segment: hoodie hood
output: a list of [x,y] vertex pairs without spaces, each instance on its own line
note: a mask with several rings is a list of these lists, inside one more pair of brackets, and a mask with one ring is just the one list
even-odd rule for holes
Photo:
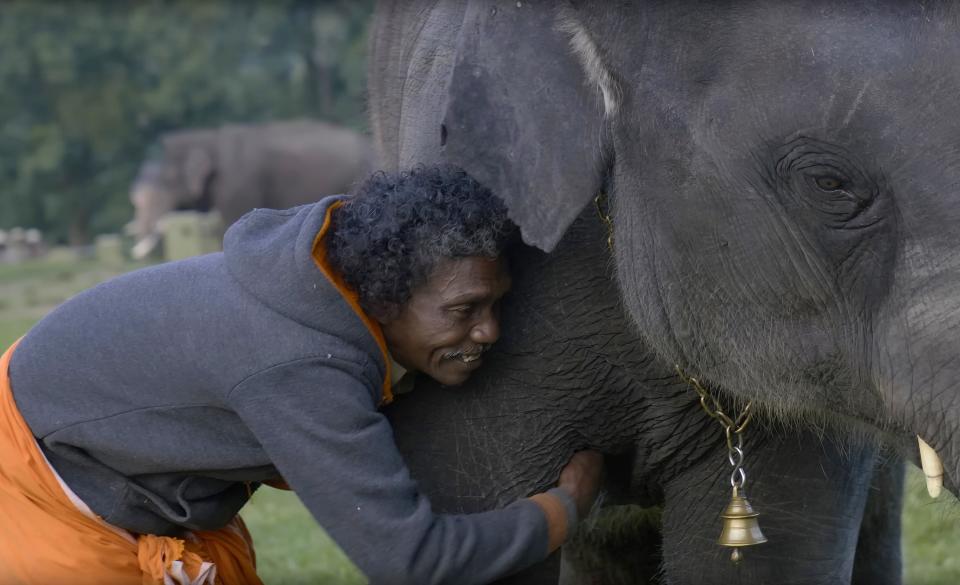
[[[224,256],[228,270],[244,289],[274,311],[309,328],[336,336],[373,356],[381,356],[382,352],[373,334],[337,288],[319,269],[313,257],[315,239],[323,226],[330,206],[346,197],[340,195],[327,197],[315,203],[284,210],[256,209],[246,214],[228,229],[224,238]],[[387,364],[379,363],[381,371],[385,373]]]

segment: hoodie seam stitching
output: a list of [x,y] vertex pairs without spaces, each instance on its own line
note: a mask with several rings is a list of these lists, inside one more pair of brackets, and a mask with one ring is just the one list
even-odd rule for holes
[[173,404],[142,406],[87,419],[76,421],[65,426],[60,427],[37,438],[43,440],[53,437],[58,434],[78,426],[103,421],[111,418],[120,417],[139,412],[149,411],[186,409],[202,407],[209,407],[217,410],[230,411],[230,409],[215,402],[196,402],[198,403],[180,404]]
[[238,388],[252,379],[260,375],[275,369],[306,361],[315,360],[319,358],[331,362],[359,366],[365,371],[369,368],[370,361],[369,357],[364,357],[360,362],[343,358],[327,353],[320,353],[292,359],[272,364],[249,374],[233,385],[227,393],[226,398],[229,401]]

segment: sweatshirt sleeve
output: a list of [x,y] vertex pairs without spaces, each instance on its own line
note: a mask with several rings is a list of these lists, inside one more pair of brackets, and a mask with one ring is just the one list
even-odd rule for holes
[[576,510],[571,498],[559,489],[518,501],[502,509],[470,515],[436,515],[418,490],[396,447],[388,420],[378,411],[372,393],[350,363],[331,358],[302,360],[272,367],[244,380],[230,392],[230,404],[258,439],[280,473],[316,519],[373,584],[456,584],[487,583],[542,560],[565,539],[576,519]]

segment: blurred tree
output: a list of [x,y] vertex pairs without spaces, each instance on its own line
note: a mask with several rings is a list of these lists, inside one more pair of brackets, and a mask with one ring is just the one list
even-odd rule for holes
[[37,227],[61,241],[82,245],[95,233],[118,230],[132,215],[127,189],[149,147],[159,134],[170,129],[307,116],[318,117],[365,129],[365,37],[373,0],[279,0],[263,3],[241,1],[146,0],[139,2],[50,0],[42,2],[12,0],[0,5],[0,228],[22,225]]

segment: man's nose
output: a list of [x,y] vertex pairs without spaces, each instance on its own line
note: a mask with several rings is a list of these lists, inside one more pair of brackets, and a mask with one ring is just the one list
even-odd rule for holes
[[499,320],[494,311],[489,310],[484,313],[483,317],[472,329],[470,335],[471,341],[480,344],[492,344],[498,340],[500,333]]

